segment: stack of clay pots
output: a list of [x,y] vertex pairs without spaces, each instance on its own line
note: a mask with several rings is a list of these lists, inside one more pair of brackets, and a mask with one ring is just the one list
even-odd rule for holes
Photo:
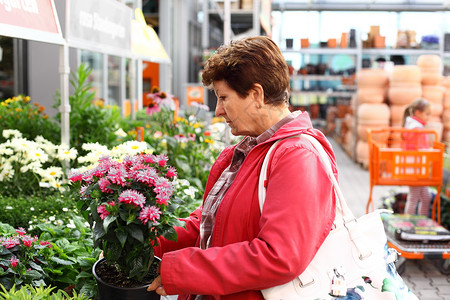
[[442,141],[445,142],[450,143],[450,76],[448,76],[444,78],[442,83],[443,85],[444,90],[443,109],[442,119],[443,123],[443,130]]
[[391,115],[391,127],[402,127],[402,121],[406,107],[413,102],[413,101],[422,97],[421,70],[417,65],[395,65],[393,68],[389,78],[388,101],[390,105]]
[[388,84],[388,74],[383,69],[362,69],[356,74],[357,86],[357,99],[358,103],[357,114],[357,124],[356,161],[368,167],[369,151],[367,140],[367,129],[376,129],[390,126],[390,113],[389,106],[385,103]]
[[442,116],[443,110],[444,88],[442,84],[443,80],[442,71],[442,58],[438,55],[422,55],[418,57],[416,64],[420,68],[422,77],[421,81],[422,85],[422,97],[430,102],[431,106],[431,116],[427,123],[426,127],[437,131],[440,140],[442,136],[443,129]]

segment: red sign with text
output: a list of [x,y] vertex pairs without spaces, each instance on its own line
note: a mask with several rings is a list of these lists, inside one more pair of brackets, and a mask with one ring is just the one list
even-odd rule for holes
[[49,33],[60,34],[57,18],[53,5],[52,0],[0,0],[0,28],[3,24],[43,31]]

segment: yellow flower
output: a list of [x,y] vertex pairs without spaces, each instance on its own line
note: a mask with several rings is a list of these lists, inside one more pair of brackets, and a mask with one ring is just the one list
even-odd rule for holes
[[30,97],[29,96],[25,96],[24,98],[24,102],[28,103],[29,101],[30,103]]
[[15,108],[15,111],[18,112],[22,112],[22,108]]
[[146,128],[150,128],[152,126],[150,124],[146,124],[145,126]]
[[5,107],[9,105],[8,104],[5,100],[4,102],[1,102],[1,105]]
[[214,144],[214,140],[206,138],[204,141],[207,143],[212,144]]

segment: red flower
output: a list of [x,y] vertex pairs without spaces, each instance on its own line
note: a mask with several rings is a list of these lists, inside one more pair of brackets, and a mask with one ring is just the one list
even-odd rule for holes
[[14,268],[15,267],[16,267],[19,261],[17,258],[14,257],[10,259],[11,266]]
[[15,231],[17,232],[19,236],[22,236],[26,234],[26,230],[24,228],[20,227]]

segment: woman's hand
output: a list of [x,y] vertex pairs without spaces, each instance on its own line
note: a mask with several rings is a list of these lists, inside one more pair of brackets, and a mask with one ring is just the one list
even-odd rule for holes
[[153,290],[158,294],[162,296],[167,296],[167,294],[164,289],[162,285],[162,283],[161,276],[159,276],[155,279],[154,279],[152,283],[148,286],[147,291],[153,291]]

